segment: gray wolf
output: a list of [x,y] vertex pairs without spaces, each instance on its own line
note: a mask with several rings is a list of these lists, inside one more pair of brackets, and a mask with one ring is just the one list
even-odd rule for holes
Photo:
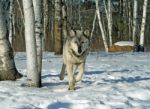
[[[88,30],[83,31],[81,30],[70,30],[69,35],[69,37],[67,37],[66,41],[63,47],[63,63],[60,75],[60,80],[62,80],[64,79],[65,71],[67,72],[68,79],[69,83],[69,87],[68,90],[75,90],[75,83],[81,80],[84,72],[85,66],[86,58],[89,52],[90,48],[90,39],[89,35],[90,35]],[[75,70],[73,69],[79,69],[79,71],[76,75],[75,73]]]

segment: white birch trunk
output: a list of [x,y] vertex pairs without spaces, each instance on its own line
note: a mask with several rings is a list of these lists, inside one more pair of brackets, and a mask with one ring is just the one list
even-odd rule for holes
[[27,62],[27,71],[28,85],[30,86],[39,87],[39,78],[37,66],[37,55],[36,57],[37,53],[36,48],[35,31],[35,27],[34,22],[35,22],[34,13],[32,0],[22,0],[23,4],[24,15],[25,21],[25,38],[26,46]]
[[95,0],[96,4],[96,11],[97,15],[100,28],[101,32],[104,45],[106,53],[107,51],[108,53],[108,46],[106,38],[104,31],[104,29],[102,23],[99,9],[98,0]]
[[146,22],[147,10],[148,0],[144,0],[143,9],[143,14],[141,27],[140,36],[140,46],[143,47],[144,47],[144,35]]
[[112,45],[112,11],[111,4],[111,0],[108,0],[108,25],[109,39],[109,43],[111,47]]
[[16,79],[21,77],[22,75],[18,73],[17,69],[16,68],[14,60],[13,51],[11,47],[10,43],[8,39],[8,33],[6,24],[5,20],[6,16],[4,15],[6,15],[3,9],[2,2],[4,1],[0,1],[0,80],[16,80]]
[[132,38],[134,43],[134,47],[136,45],[137,31],[137,16],[138,12],[137,14],[138,6],[138,1],[136,0],[134,0],[134,4],[133,13],[133,29]]
[[67,11],[66,13],[67,9],[67,8],[64,0],[63,0],[63,4],[61,10],[62,8],[62,31],[63,41],[63,45],[66,41],[67,37]]
[[13,31],[13,0],[10,0],[10,4],[9,17],[10,22],[9,23],[9,40],[12,46]]
[[122,3],[123,7],[123,21],[125,25],[126,23],[126,0],[122,0],[123,5]]
[[105,11],[107,19],[108,21],[108,12],[106,2],[106,0],[103,0]]
[[39,78],[38,76],[39,80],[38,79],[39,83],[39,86],[43,85],[41,83],[41,76],[42,62],[42,50],[43,52],[42,47],[42,6],[41,8],[42,4],[42,1],[40,0],[33,0],[33,4],[35,17],[35,32],[36,42],[37,56],[37,64],[38,72]]
[[96,18],[97,15],[96,12],[93,20],[92,30],[90,36],[90,41],[91,41],[93,37],[93,33],[95,28]]

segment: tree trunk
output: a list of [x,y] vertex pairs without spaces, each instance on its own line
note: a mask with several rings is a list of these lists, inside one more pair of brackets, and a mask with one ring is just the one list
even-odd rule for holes
[[143,9],[143,14],[141,27],[140,36],[140,51],[144,51],[144,35],[146,22],[147,10],[148,0],[144,0]]
[[[43,5],[44,7],[43,7],[43,11],[44,11],[44,36],[43,36],[43,41],[44,42],[43,45],[44,45],[43,50],[45,49],[47,51],[49,50],[49,47],[48,46],[50,46],[48,42],[49,42],[49,38],[48,38],[49,37],[49,1],[48,0],[43,0]],[[47,40],[48,39],[48,40]]]
[[96,18],[97,14],[96,16],[96,11],[94,17],[93,21],[92,28],[90,36],[90,41],[93,42],[91,41],[93,37],[93,33],[95,28]]
[[49,5],[50,9],[49,13],[51,17],[50,18],[50,42],[49,42],[51,47],[50,50],[50,51],[54,52],[55,41],[54,32],[54,21],[55,13],[55,9],[53,8],[55,3],[55,0],[51,0],[50,7]]
[[136,0],[134,0],[134,4],[133,13],[133,31],[132,35],[133,39],[132,37],[134,43],[135,51],[138,51],[137,45],[138,47],[137,36],[138,38],[137,33],[137,17],[138,11],[137,13],[138,7],[138,1]]
[[96,11],[98,19],[101,32],[104,45],[106,53],[107,51],[108,53],[108,46],[106,38],[104,31],[104,29],[102,23],[99,9],[98,0],[95,0],[96,4]]
[[3,11],[2,1],[0,1],[0,80],[16,80],[16,79],[21,77],[22,75],[17,71],[14,60],[13,52],[12,48],[8,39],[8,35],[7,31],[8,33],[6,26],[5,18],[6,18],[4,10]]
[[35,17],[35,32],[36,42],[37,56],[37,65],[38,73],[39,77],[37,78],[39,78],[38,82],[39,80],[39,86],[42,86],[41,77],[42,62],[42,1],[40,0],[33,0],[33,4]]
[[12,42],[13,38],[12,40],[13,36],[13,5],[14,3],[13,2],[15,1],[11,0],[10,1],[10,5],[9,18],[10,19],[9,26],[9,40],[12,46]]
[[131,38],[132,32],[132,26],[131,23],[132,25],[131,14],[131,10],[132,12],[131,7],[131,2],[132,1],[128,0],[128,26],[129,36],[129,40],[132,40],[132,36]]
[[[9,18],[10,14],[10,0],[2,0],[2,5],[5,12],[4,11],[5,16],[6,28],[9,34],[9,26],[10,22]],[[9,36],[8,34],[7,38]]]
[[39,75],[37,67],[37,55],[36,57],[37,53],[36,48],[35,31],[35,24],[34,26],[35,19],[34,15],[33,6],[32,0],[22,0],[23,4],[24,15],[25,21],[25,38],[26,46],[27,62],[27,73],[28,83],[27,85],[35,87],[39,87]]
[[63,43],[62,38],[62,26],[61,22],[62,18],[61,11],[62,7],[61,9],[61,0],[55,0],[55,11],[54,26],[54,33],[55,41],[54,45],[55,43],[54,48],[55,54],[62,54],[62,44],[63,46],[62,41]]
[[108,25],[109,39],[109,43],[111,47],[112,45],[112,10],[111,6],[112,8],[111,1],[112,0],[108,0]]
[[128,23],[127,22],[126,19],[127,21],[126,16],[126,0],[122,0],[123,11],[122,9],[123,13],[122,12],[123,16],[122,15],[123,19],[124,24]]
[[63,0],[62,9],[61,8],[62,12],[62,32],[63,42],[64,44],[67,38],[67,11],[66,13],[67,9],[66,4],[65,5],[65,0]]

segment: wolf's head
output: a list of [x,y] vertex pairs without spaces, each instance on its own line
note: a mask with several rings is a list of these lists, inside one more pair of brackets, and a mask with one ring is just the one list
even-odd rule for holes
[[77,55],[79,56],[84,54],[89,48],[90,46],[89,35],[89,31],[87,30],[84,31],[80,30],[75,30],[77,31],[71,30],[70,33],[70,44],[72,51],[73,52]]

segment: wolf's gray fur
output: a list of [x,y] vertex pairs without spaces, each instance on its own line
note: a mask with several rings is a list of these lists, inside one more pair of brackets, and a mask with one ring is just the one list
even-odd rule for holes
[[[64,43],[63,52],[63,63],[61,72],[60,77],[61,81],[62,80],[64,79],[65,71],[67,71],[68,78],[69,84],[69,90],[74,90],[75,88],[75,83],[81,80],[82,77],[84,72],[85,66],[85,64],[86,58],[88,54],[90,49],[89,32],[88,30],[83,31],[81,30],[75,30],[77,31],[71,30],[68,38],[67,39],[65,45]],[[77,75],[73,74],[75,73],[73,69],[76,68],[74,67],[79,68],[79,71]]]

